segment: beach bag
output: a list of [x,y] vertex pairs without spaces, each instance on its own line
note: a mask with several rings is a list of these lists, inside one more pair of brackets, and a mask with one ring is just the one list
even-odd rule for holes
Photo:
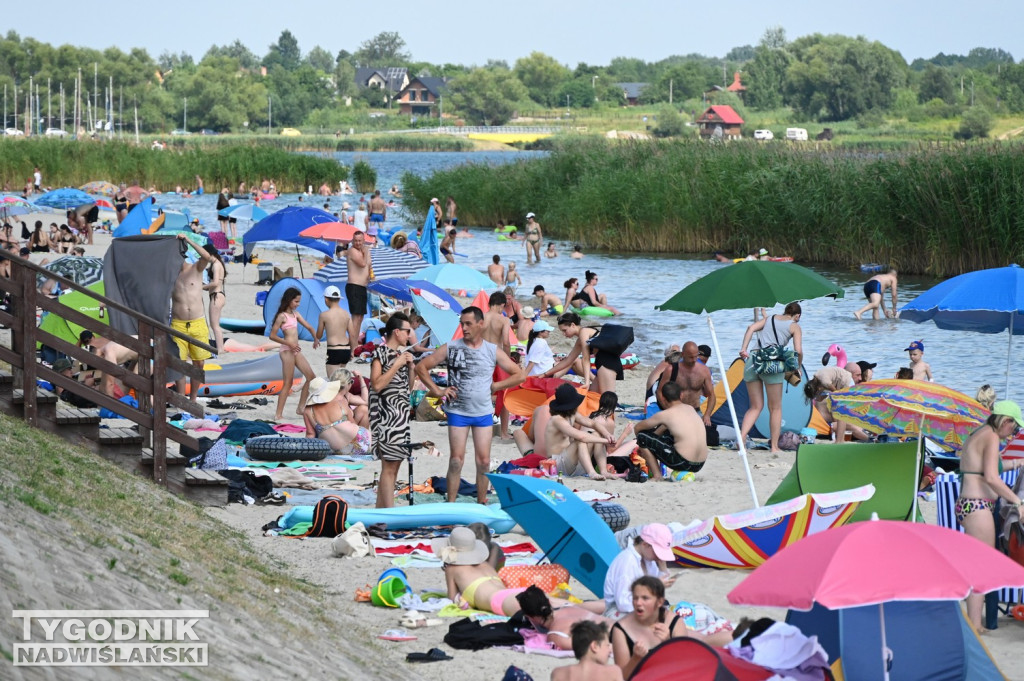
[[311,526],[308,532],[300,537],[326,537],[333,538],[344,533],[347,514],[348,504],[342,497],[335,495],[326,495],[314,507]]
[[779,436],[778,443],[779,448],[788,451],[796,451],[801,443],[801,437],[798,433],[791,431],[786,431]]
[[370,540],[370,536],[362,522],[356,522],[343,532],[335,537],[332,542],[332,550],[335,556],[347,558],[357,558],[365,556],[376,556],[375,550]]
[[606,351],[617,356],[623,354],[634,341],[634,332],[632,327],[614,324],[606,324],[589,340],[588,345],[593,349]]
[[771,319],[772,329],[776,339],[776,344],[757,348],[751,352],[753,370],[760,375],[769,375],[782,374],[788,371],[798,369],[799,363],[796,353],[783,347],[778,341],[778,337],[774,314]]
[[550,564],[505,566],[498,571],[498,575],[507,588],[511,589],[528,587],[534,585],[541,589],[544,593],[548,594],[554,591],[558,584],[569,583],[569,574],[566,568],[559,564],[551,563]]
[[418,421],[440,421],[446,418],[445,413],[439,409],[440,403],[439,398],[427,397],[419,401],[415,408],[415,419]]

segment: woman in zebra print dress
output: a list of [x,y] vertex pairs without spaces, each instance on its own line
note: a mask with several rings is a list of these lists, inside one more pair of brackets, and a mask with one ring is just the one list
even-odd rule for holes
[[381,460],[382,466],[377,492],[376,508],[393,507],[395,485],[400,465],[409,457],[409,450],[400,446],[409,443],[410,389],[414,374],[412,370],[414,357],[407,349],[412,330],[409,318],[404,313],[395,313],[390,317],[383,331],[385,342],[375,349],[372,356],[370,381],[372,386],[370,416],[375,457]]

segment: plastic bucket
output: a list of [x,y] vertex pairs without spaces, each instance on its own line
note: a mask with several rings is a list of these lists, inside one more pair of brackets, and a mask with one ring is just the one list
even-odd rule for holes
[[801,444],[813,444],[817,436],[817,430],[813,428],[803,428],[800,432]]
[[398,600],[406,591],[406,586],[400,578],[396,577],[389,577],[378,582],[371,591],[371,600],[373,604],[378,606],[398,608]]
[[378,583],[390,578],[396,578],[401,581],[407,590],[409,589],[409,585],[406,573],[401,568],[392,567],[383,572],[378,579]]

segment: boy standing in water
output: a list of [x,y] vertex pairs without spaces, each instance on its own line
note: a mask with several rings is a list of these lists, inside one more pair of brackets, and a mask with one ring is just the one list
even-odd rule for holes
[[328,286],[324,291],[325,303],[329,309],[319,314],[316,332],[316,338],[320,339],[326,330],[326,375],[329,376],[337,369],[346,367],[351,358],[351,351],[349,330],[350,316],[346,310],[340,305],[341,293],[337,286]]
[[910,367],[913,372],[913,379],[921,381],[934,381],[933,376],[929,364],[923,361],[923,355],[924,349],[923,340],[912,341],[905,351],[909,352]]

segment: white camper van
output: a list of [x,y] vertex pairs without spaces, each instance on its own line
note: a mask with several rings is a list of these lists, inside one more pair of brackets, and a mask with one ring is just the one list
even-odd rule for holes
[[786,139],[793,141],[808,141],[808,133],[806,129],[802,128],[787,128],[786,133]]

